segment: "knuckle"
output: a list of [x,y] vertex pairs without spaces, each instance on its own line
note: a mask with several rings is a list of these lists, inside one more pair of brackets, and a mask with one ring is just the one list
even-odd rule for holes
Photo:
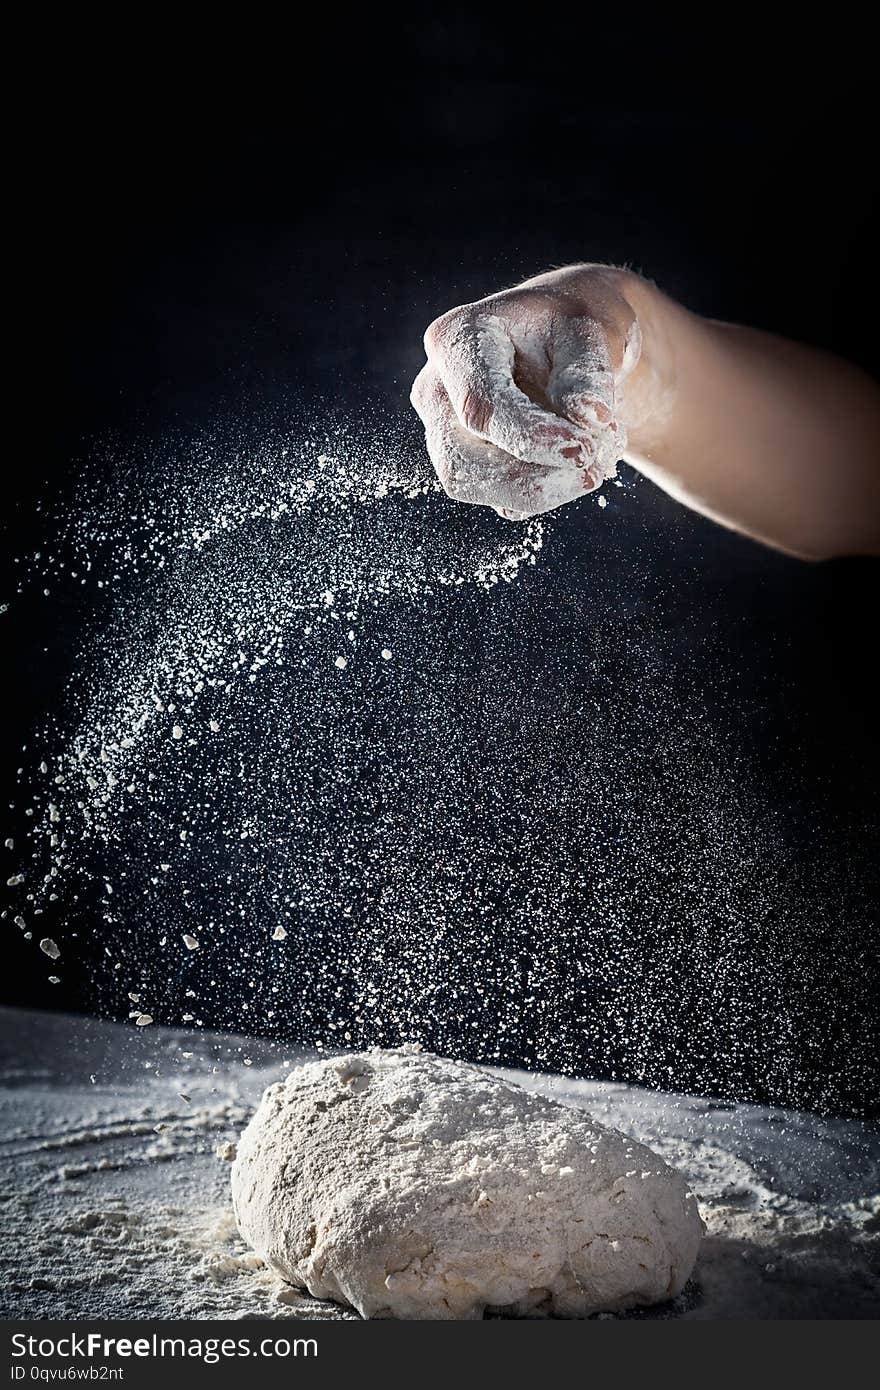
[[455,480],[447,477],[440,477],[441,485],[446,496],[452,500],[459,500],[459,493],[456,487]]
[[467,321],[469,306],[465,305],[454,307],[438,317],[429,325],[424,335],[424,342],[425,350],[429,357],[442,354],[446,346]]
[[424,334],[424,344],[425,350],[429,357],[441,351],[443,344],[449,333],[449,324],[456,311],[454,310],[437,318],[430,323]]
[[462,488],[461,481],[454,471],[447,469],[440,477],[441,484],[446,495],[453,500],[460,500],[462,495]]
[[427,374],[424,369],[416,376],[411,388],[409,398],[411,404],[418,414],[423,416],[427,410],[431,393]]
[[446,495],[454,498],[455,492],[455,473],[447,456],[432,450],[431,458],[436,475]]

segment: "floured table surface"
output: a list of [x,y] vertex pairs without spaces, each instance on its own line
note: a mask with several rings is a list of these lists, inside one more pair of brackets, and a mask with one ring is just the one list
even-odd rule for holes
[[[86,1018],[3,1010],[0,1014],[0,1116],[4,1177],[0,1198],[2,1291],[0,1315],[9,1318],[342,1318],[356,1315],[299,1294],[261,1266],[238,1238],[230,1207],[228,1158],[263,1089],[313,1053],[255,1039],[149,1026],[141,1029]],[[619,1084],[506,1072],[527,1087],[589,1110],[598,1120],[648,1144],[689,1176],[708,1228],[694,1276],[678,1300],[641,1316],[710,1318],[876,1317],[880,1303],[880,1134],[865,1123],[755,1105],[652,1092]]]

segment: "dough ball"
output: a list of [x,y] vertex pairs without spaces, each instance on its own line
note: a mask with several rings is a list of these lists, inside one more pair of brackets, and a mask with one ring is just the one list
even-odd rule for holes
[[488,1308],[518,1315],[574,1317],[666,1300],[681,1290],[694,1266],[703,1226],[684,1179],[647,1148],[597,1124],[588,1114],[534,1094],[477,1068],[406,1048],[363,1053],[304,1065],[283,1082],[269,1087],[241,1139],[232,1173],[233,1202],[241,1234],[281,1277],[317,1296],[352,1306],[366,1318],[476,1319]]

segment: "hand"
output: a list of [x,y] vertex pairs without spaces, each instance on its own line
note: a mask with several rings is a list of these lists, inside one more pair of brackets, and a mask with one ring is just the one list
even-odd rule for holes
[[491,506],[504,518],[518,520],[546,512],[596,489],[613,474],[626,446],[627,413],[622,390],[642,357],[643,343],[639,320],[624,291],[638,277],[605,266],[575,266],[542,275],[482,300],[450,310],[430,325],[424,338],[428,362],[416,378],[410,398],[425,427],[428,452],[446,493],[459,501]]
[[445,491],[458,500],[491,506],[502,516],[517,521],[552,509],[592,491],[613,474],[621,457],[678,502],[779,550],[813,559],[852,554],[880,555],[880,390],[858,367],[812,348],[755,330],[701,318],[632,272],[585,264],[554,271],[440,316],[424,336],[428,360],[413,386],[412,401],[425,426],[428,450]]

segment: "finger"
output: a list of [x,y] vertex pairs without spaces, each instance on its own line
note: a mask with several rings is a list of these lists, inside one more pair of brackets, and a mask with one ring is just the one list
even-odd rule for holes
[[595,465],[603,477],[612,476],[626,445],[626,434],[616,412],[616,374],[612,365],[610,346],[604,328],[594,321],[580,317],[568,319],[554,327],[553,361],[547,388],[550,401],[560,414],[592,433],[596,443]]
[[459,422],[439,374],[429,363],[416,378],[411,399],[425,426],[427,448],[439,479],[447,494],[459,501],[490,506],[507,519],[520,520],[551,510],[582,495],[590,489],[580,471],[569,468],[548,468],[524,463],[465,430]]
[[[592,424],[587,428],[550,412],[530,399],[514,381],[515,346],[502,319],[484,312],[459,312],[433,324],[425,337],[429,358],[441,377],[461,426],[523,462],[554,468],[569,468],[592,474],[598,449],[597,430]],[[597,469],[586,485],[594,487],[600,476]]]

